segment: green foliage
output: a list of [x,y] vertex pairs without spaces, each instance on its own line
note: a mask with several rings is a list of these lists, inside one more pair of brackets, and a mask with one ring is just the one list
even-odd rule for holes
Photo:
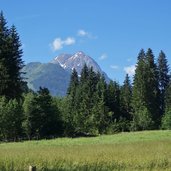
[[170,81],[167,87],[165,95],[165,111],[170,110],[171,108],[171,81]]
[[132,124],[132,130],[149,130],[153,128],[153,121],[151,115],[151,114],[146,107],[142,106],[141,106],[138,112],[137,110],[137,113],[134,113],[134,116]]
[[167,129],[171,130],[171,110],[167,110],[169,111],[166,111],[162,119],[162,129]]
[[[140,129],[158,128],[160,123],[160,108],[159,97],[158,78],[157,67],[154,61],[154,56],[151,49],[148,49],[147,53],[145,54],[144,50],[141,50],[138,56],[138,60],[134,78],[133,87],[132,108],[133,106],[133,125],[139,125],[139,126],[135,128]],[[153,126],[150,124],[154,124]],[[141,127],[140,125],[141,122]]]
[[110,81],[110,82],[107,87],[107,97],[106,102],[107,106],[109,109],[110,112],[111,110],[113,114],[112,117],[112,121],[116,120],[114,119],[119,120],[121,112],[120,103],[120,87],[118,83],[114,81]]
[[24,115],[24,120],[22,125],[24,130],[24,133],[27,135],[28,139],[31,139],[32,133],[33,121],[32,121],[33,119],[32,118],[34,114],[33,113],[35,106],[33,104],[34,99],[36,95],[37,94],[35,94],[31,92],[26,94],[25,93],[23,105]]
[[163,51],[161,51],[158,58],[158,65],[159,81],[160,97],[160,102],[161,118],[164,113],[166,107],[165,104],[165,96],[167,95],[166,91],[169,84],[170,78],[169,71],[169,67],[168,62],[166,56]]
[[2,139],[5,140],[15,140],[19,138],[22,134],[22,130],[23,112],[22,107],[20,103],[16,99],[10,100],[8,101],[5,97],[1,97],[0,100],[0,134]]
[[146,64],[147,66],[146,75],[147,73],[146,78],[147,78],[146,83],[146,102],[147,106],[146,106],[151,114],[152,118],[152,119],[154,122],[154,128],[159,128],[160,120],[161,120],[160,113],[160,102],[159,86],[158,75],[157,66],[154,60],[154,56],[152,51],[150,48],[147,50],[146,57]]
[[25,115],[25,120],[23,123],[23,127],[25,128],[25,132],[29,139],[33,137],[41,138],[46,137],[52,136],[57,136],[61,135],[62,131],[62,123],[59,112],[58,108],[55,105],[52,98],[49,93],[48,89],[39,87],[41,88],[40,89],[38,92],[38,94],[33,95],[35,94],[29,93],[30,94],[26,95],[25,100],[23,104]]
[[131,113],[132,107],[131,107],[132,91],[132,87],[129,76],[128,75],[127,73],[122,87],[121,88],[121,94],[120,101],[121,107],[122,117],[125,118],[127,119],[125,120],[131,120]]
[[22,69],[24,65],[22,59],[21,60],[22,55],[21,44],[19,38],[19,36],[16,30],[15,26],[13,26],[9,29],[6,25],[6,21],[4,17],[2,11],[0,14],[0,84],[1,86],[0,91],[0,95],[2,96],[6,96],[8,99],[13,98],[17,98],[17,99],[21,98],[22,93],[23,91],[22,87],[23,83],[23,79],[21,76],[21,69]]
[[165,112],[162,119],[162,129],[171,129],[171,82],[170,82],[167,88],[165,98]]

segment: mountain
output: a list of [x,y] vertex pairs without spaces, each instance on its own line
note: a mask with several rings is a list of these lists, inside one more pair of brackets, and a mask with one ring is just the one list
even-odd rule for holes
[[81,71],[85,64],[86,62],[86,64],[89,68],[92,67],[93,67],[94,71],[97,72],[103,73],[101,69],[97,63],[89,56],[87,56],[84,52],[80,51],[74,54],[75,55],[66,54],[62,54],[54,58],[55,59],[51,62],[55,64],[58,63],[65,69],[70,70],[72,70],[74,67],[80,76]]
[[23,69],[23,72],[27,73],[25,75],[26,80],[28,83],[28,87],[33,90],[36,91],[38,90],[40,86],[43,87],[47,87],[50,91],[52,95],[56,95],[63,96],[67,93],[66,92],[69,82],[70,78],[70,73],[62,68],[60,65],[50,63],[44,64],[37,62],[30,62],[32,63],[28,63]]
[[87,55],[83,52],[80,51],[72,55],[70,54],[61,54],[53,59],[50,63],[43,64],[39,62],[32,62],[26,65],[22,71],[26,73],[25,77],[28,79],[26,80],[28,83],[28,87],[33,90],[36,91],[38,90],[40,86],[43,87],[47,87],[50,91],[52,95],[58,95],[63,96],[66,94],[67,88],[69,84],[70,78],[73,68],[75,68],[78,73],[79,76],[80,74],[82,69],[85,64],[89,67],[93,67],[93,68],[95,72],[99,72],[105,76],[107,83],[110,80],[107,75],[103,72],[99,66],[91,57]]

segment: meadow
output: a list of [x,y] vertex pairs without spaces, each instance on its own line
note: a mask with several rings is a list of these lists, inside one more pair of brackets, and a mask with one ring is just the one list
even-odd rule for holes
[[164,170],[171,171],[171,131],[145,131],[141,132],[121,133],[113,135],[102,135],[97,137],[83,138],[59,138],[51,140],[31,141],[20,142],[14,143],[0,143],[0,171],[19,171],[28,170],[29,165],[35,165],[38,171],[54,171],[58,170],[63,171],[83,171],[81,170],[108,171],[116,170],[120,171],[124,170],[128,171],[139,170],[143,171],[148,170],[155,170],[159,171]]

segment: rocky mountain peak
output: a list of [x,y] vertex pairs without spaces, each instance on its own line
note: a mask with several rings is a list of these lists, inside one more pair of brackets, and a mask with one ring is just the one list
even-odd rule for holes
[[55,59],[51,62],[54,63],[58,63],[65,69],[69,70],[73,70],[75,68],[78,73],[79,74],[80,74],[82,69],[85,64],[90,68],[90,67],[94,67],[93,68],[95,72],[99,72],[102,73],[102,72],[99,66],[91,57],[87,55],[83,52],[81,51],[80,51],[76,52],[76,53],[72,55],[68,54],[62,54],[54,58]]

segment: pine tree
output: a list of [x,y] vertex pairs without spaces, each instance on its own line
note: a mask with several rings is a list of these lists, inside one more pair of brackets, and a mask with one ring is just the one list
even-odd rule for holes
[[79,90],[79,80],[77,71],[76,71],[74,67],[71,77],[70,82],[67,93],[67,98],[65,100],[65,108],[64,112],[65,114],[64,119],[65,131],[65,135],[70,136],[71,136],[75,133],[75,129],[77,126],[77,121],[76,116],[77,118],[78,103],[78,99],[77,95]]
[[171,80],[166,90],[165,97],[165,112],[162,118],[162,128],[165,129],[171,129]]
[[131,113],[132,109],[131,105],[132,93],[132,87],[129,76],[128,75],[127,73],[122,87],[121,88],[120,102],[121,110],[121,114],[122,118],[126,121],[125,122],[129,123],[130,122],[132,118]]
[[152,50],[150,48],[147,50],[146,57],[146,62],[147,66],[146,75],[147,80],[146,81],[146,91],[147,89],[146,97],[146,101],[147,107],[151,114],[152,118],[154,122],[154,128],[159,128],[161,119],[160,114],[160,108],[159,91],[158,74],[157,70],[157,66],[154,60],[154,56]]
[[34,111],[36,107],[36,103],[34,102],[36,94],[32,92],[30,92],[24,95],[23,109],[24,111],[24,119],[22,124],[24,131],[25,134],[29,140],[31,139],[34,133],[33,133],[35,130],[36,124],[33,118],[34,118]]
[[150,112],[147,105],[148,101],[147,96],[148,92],[147,88],[148,84],[147,69],[149,69],[147,66],[145,53],[143,49],[142,48],[138,56],[138,60],[135,72],[133,83],[132,101],[133,115],[132,129],[134,130],[138,130],[151,129],[153,125],[151,113]]
[[171,79],[167,87],[165,95],[165,111],[170,110],[171,110]]
[[118,121],[120,118],[121,111],[120,110],[120,87],[118,83],[114,81],[110,81],[110,82],[107,87],[107,95],[106,104],[109,109],[109,111],[110,111],[113,113],[112,118],[112,123],[115,119],[116,120]]
[[9,30],[7,26],[6,25],[7,23],[3,15],[3,13],[1,10],[0,17],[0,86],[1,84],[0,89],[0,95],[5,95],[7,93],[9,81],[9,77],[8,68],[7,69],[6,64],[8,60],[6,59],[7,57],[7,39],[9,35]]
[[73,94],[73,96],[79,83],[78,74],[75,68],[74,68],[71,75],[70,83],[68,88],[67,93],[69,95]]
[[86,64],[85,64],[81,71],[80,84],[84,84],[84,82],[86,82],[88,78],[89,72],[88,74],[89,70]]
[[105,133],[107,128],[109,125],[110,119],[108,113],[109,115],[109,113],[108,109],[106,105],[107,91],[107,85],[104,76],[101,76],[96,86],[96,91],[94,93],[93,99],[92,116],[94,120],[94,130],[95,134],[101,133],[99,134],[101,134]]
[[160,97],[160,103],[161,115],[163,115],[165,107],[165,93],[169,83],[169,67],[168,62],[165,55],[163,51],[161,51],[158,58],[158,65],[159,81]]
[[0,43],[1,41],[0,48],[0,82],[1,86],[0,91],[0,95],[5,95],[8,99],[13,98],[20,98],[23,90],[22,87],[23,87],[23,83],[21,75],[21,69],[22,69],[24,65],[22,59],[21,60],[22,54],[21,45],[18,34],[14,25],[9,30],[6,25],[6,21],[4,17],[2,11],[0,14]]
[[62,124],[59,111],[56,107],[50,94],[49,95],[49,90],[46,88],[41,88],[41,86],[39,91],[38,91],[37,95],[30,95],[31,100],[30,101],[29,96],[24,103],[25,117],[25,121],[24,125],[26,132],[27,136],[30,138],[35,137],[40,138],[52,136],[57,136],[61,135],[62,131]]

